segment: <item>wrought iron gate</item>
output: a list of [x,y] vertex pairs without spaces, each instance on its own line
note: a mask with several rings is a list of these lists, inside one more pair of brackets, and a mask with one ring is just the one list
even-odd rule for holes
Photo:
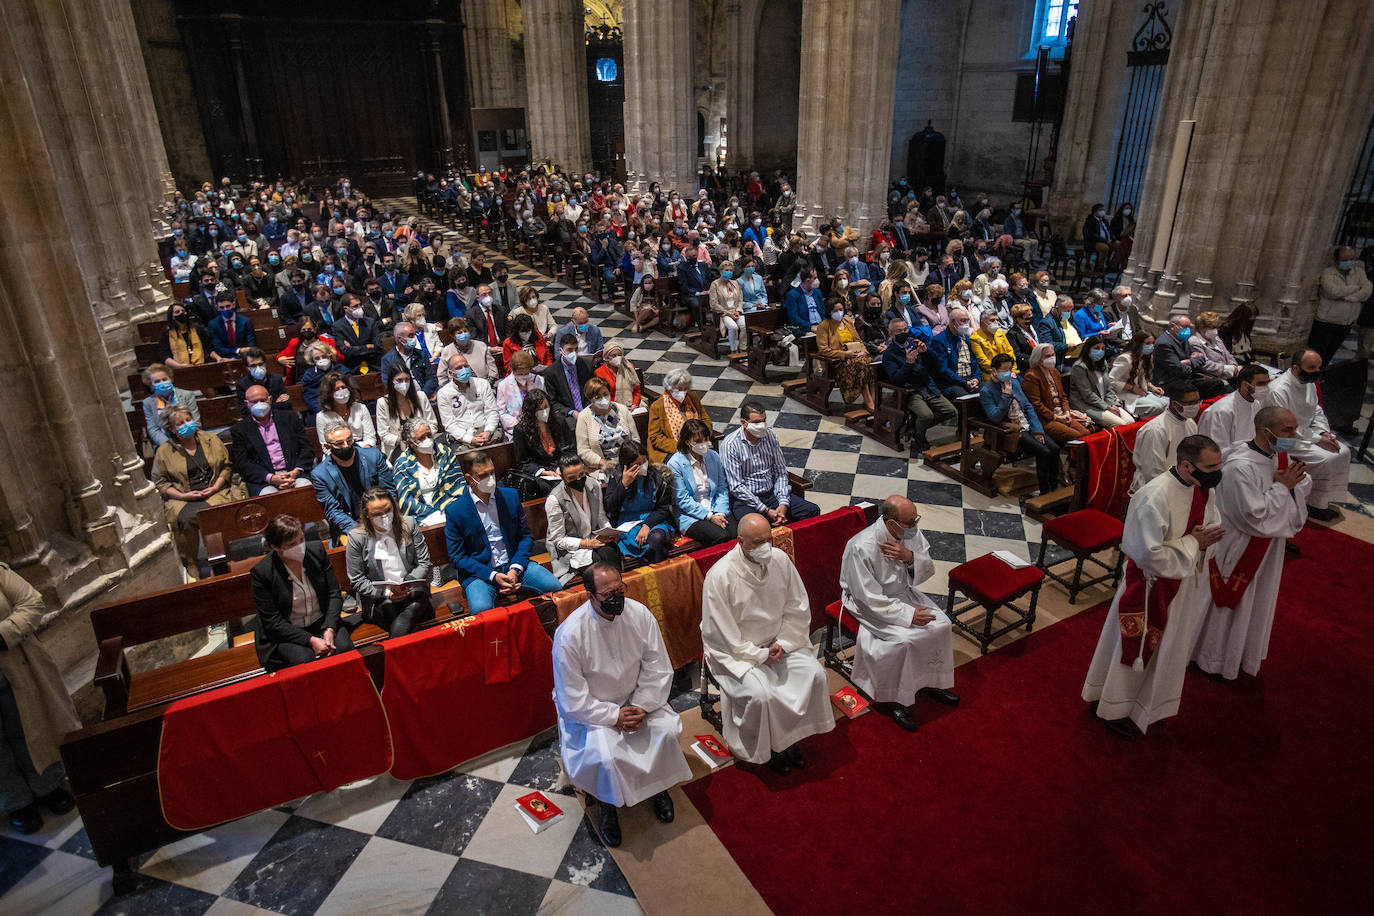
[[1108,196],[1109,208],[1113,210],[1125,203],[1137,208],[1146,170],[1157,108],[1164,80],[1173,32],[1167,20],[1168,11],[1164,0],[1155,0],[1144,5],[1145,20],[1135,34],[1127,55],[1128,81],[1127,96],[1118,133],[1116,153]]
[[1337,225],[1337,233],[1333,243],[1349,245],[1360,250],[1374,243],[1374,119],[1372,119],[1364,139],[1356,166],[1342,202],[1342,215]]

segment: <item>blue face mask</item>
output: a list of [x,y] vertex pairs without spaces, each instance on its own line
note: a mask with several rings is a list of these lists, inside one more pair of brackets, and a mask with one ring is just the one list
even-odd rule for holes
[[178,436],[184,438],[193,436],[197,429],[196,421],[189,420],[177,427],[175,431]]
[[1185,342],[1190,338],[1192,333],[1190,328],[1183,328],[1178,331],[1177,336],[1179,340]]
[[454,339],[456,343],[464,344],[470,341],[471,335],[467,332],[462,332],[455,335]]
[[1094,305],[1092,310],[1095,314],[1100,316],[1102,313],[1102,305]]
[[1105,350],[1098,348],[1089,351],[1090,358],[1094,361],[1100,361],[1105,354]]
[[590,325],[586,323],[576,325],[577,332],[585,334],[589,329]]
[[1343,271],[1349,271],[1353,266],[1355,261],[1347,260],[1338,262],[1338,268]]
[[910,294],[904,294],[899,295],[900,302],[904,305],[910,304],[912,298]]
[[1007,381],[1011,379],[1013,374],[1010,370],[1004,370],[998,372],[998,379],[1003,382]]
[[722,278],[727,280],[732,279],[733,275],[733,271],[729,270],[723,270],[722,273]]
[[235,310],[231,309],[220,309],[219,313],[223,320],[227,324],[233,321],[235,314]]
[[1296,437],[1275,437],[1274,449],[1279,452],[1289,452],[1296,447]]
[[454,374],[454,379],[460,383],[468,383],[472,377],[472,371],[470,367],[464,367],[455,373]]
[[1155,348],[1153,344],[1147,344],[1142,346],[1142,354],[1147,356],[1152,354]]
[[171,396],[175,392],[175,387],[173,381],[163,381],[155,383],[154,388],[155,393],[160,396],[165,397]]

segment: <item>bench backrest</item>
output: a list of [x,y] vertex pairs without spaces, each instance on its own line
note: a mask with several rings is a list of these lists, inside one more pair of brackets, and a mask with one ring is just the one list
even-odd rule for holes
[[201,427],[205,429],[214,429],[232,425],[242,419],[242,411],[240,403],[236,395],[198,399],[197,404],[201,419]]
[[197,517],[211,567],[227,563],[227,546],[235,540],[260,536],[271,519],[282,514],[293,515],[304,523],[321,523],[325,520],[323,509],[318,500],[313,486],[308,485],[204,508]]
[[137,329],[140,341],[147,343],[158,343],[162,334],[167,328],[167,322],[164,320],[146,321],[137,323]]
[[143,644],[253,614],[249,572],[212,577],[188,584],[145,594],[126,600],[94,609],[91,613],[91,622],[97,643],[112,637],[122,637],[125,647]]
[[[220,388],[232,388],[237,380],[245,374],[246,370],[242,360],[237,359],[182,368],[175,371],[175,385],[180,388],[194,391],[199,390],[211,396]],[[140,374],[130,374],[128,378],[131,395],[136,401],[140,401],[151,393],[144,384]]]

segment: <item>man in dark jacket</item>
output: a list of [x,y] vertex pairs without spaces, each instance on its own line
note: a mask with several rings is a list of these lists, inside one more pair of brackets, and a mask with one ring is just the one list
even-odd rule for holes
[[234,468],[242,478],[251,497],[309,484],[308,473],[314,462],[314,453],[300,415],[291,409],[289,403],[275,409],[267,388],[261,385],[252,385],[245,393],[247,416],[230,428]]
[[1171,382],[1186,381],[1195,385],[1203,400],[1226,395],[1228,387],[1224,381],[1206,376],[1194,368],[1189,341],[1192,335],[1191,322],[1187,316],[1173,316],[1167,331],[1157,337],[1153,359],[1153,383],[1166,389]]
[[882,369],[886,380],[905,389],[909,394],[906,407],[912,419],[911,452],[914,457],[928,447],[927,432],[930,426],[948,422],[956,417],[957,411],[951,402],[940,393],[934,378],[934,359],[924,342],[910,333],[908,323],[899,317],[888,322],[889,344],[883,354]]

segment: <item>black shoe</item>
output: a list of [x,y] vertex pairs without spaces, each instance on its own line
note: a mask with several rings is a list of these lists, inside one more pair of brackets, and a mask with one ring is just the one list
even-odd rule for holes
[[42,829],[44,821],[41,813],[36,803],[32,803],[10,814],[10,822],[13,828],[20,834],[32,834]]
[[1106,721],[1106,727],[1113,734],[1125,740],[1133,741],[1142,736],[1129,717],[1125,717]]
[[659,821],[666,824],[673,822],[675,816],[674,805],[668,791],[663,791],[652,797],[651,801],[655,815]]
[[923,452],[930,447],[927,441],[913,441],[910,445],[910,453],[912,458],[919,458]]
[[622,836],[618,818],[618,810],[615,806],[599,802],[600,808],[600,814],[599,829],[604,845],[610,848],[616,848],[621,844]]
[[952,691],[939,688],[928,687],[923,689],[922,692],[939,702],[945,705],[952,706],[958,706],[960,702],[960,697]]
[[792,768],[799,770],[805,769],[806,763],[803,753],[798,742],[783,752],[787,760],[790,764]]
[[76,801],[73,795],[61,786],[38,799],[40,803],[55,815],[62,815],[71,811],[76,806]]
[[910,732],[917,732],[918,726],[911,714],[909,708],[900,704],[892,703],[887,710],[888,715],[901,727]]
[[777,774],[785,776],[791,773],[792,768],[788,760],[784,755],[777,752],[772,752],[768,764]]
[[1341,519],[1341,514],[1337,510],[1330,508],[1318,508],[1308,505],[1307,510],[1308,516],[1320,522],[1330,523]]

